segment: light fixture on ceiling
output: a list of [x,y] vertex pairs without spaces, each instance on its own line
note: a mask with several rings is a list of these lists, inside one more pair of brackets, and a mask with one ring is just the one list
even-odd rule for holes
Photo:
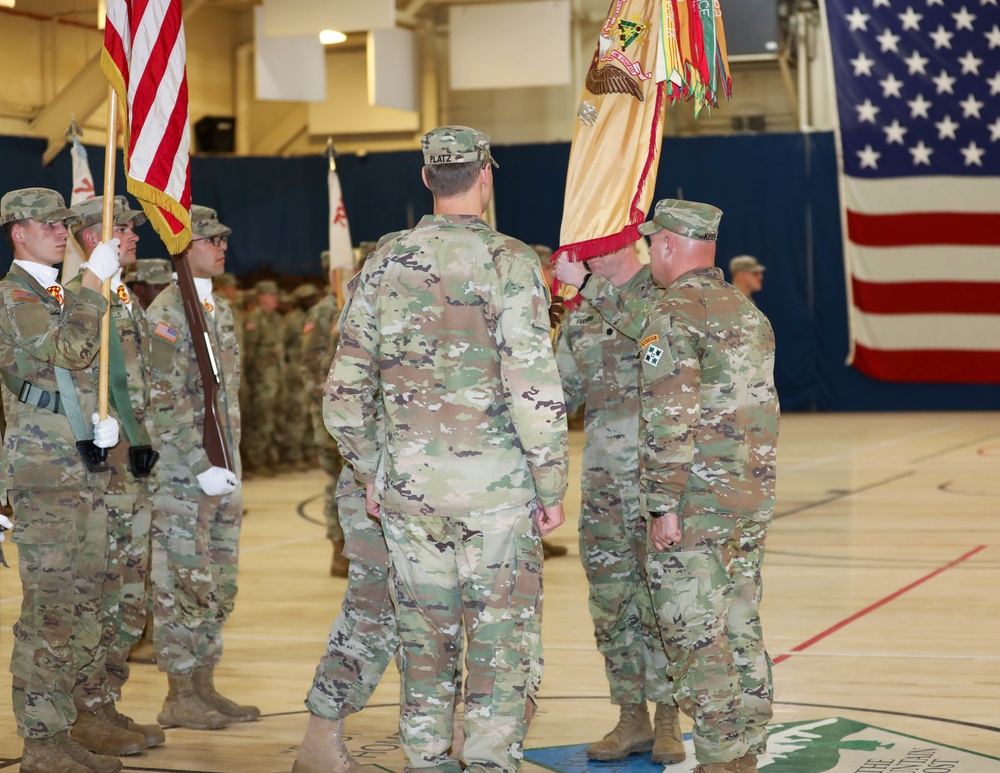
[[320,31],[319,36],[320,42],[324,45],[332,45],[342,43],[346,41],[347,37],[344,33],[334,30],[328,30]]
[[104,30],[106,26],[107,12],[107,4],[106,0],[98,0],[97,17],[97,26],[99,30]]
[[4,7],[13,8],[15,5],[15,0],[0,0],[0,7]]

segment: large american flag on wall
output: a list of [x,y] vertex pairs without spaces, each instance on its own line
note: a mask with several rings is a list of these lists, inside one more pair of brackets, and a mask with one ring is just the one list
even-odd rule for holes
[[841,195],[845,227],[845,251],[850,292],[853,365],[874,378],[896,381],[1000,383],[1000,8],[997,0],[825,0],[825,19],[831,45],[841,144]]
[[190,135],[186,63],[186,48],[180,0],[108,0],[102,67],[127,110],[125,165],[128,190],[141,202],[149,220],[172,255],[182,252],[191,239],[190,206]]

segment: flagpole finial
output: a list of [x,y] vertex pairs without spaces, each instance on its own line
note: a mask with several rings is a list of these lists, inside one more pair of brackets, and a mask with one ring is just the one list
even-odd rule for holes
[[328,136],[325,154],[328,158],[330,171],[336,171],[336,152],[333,143],[332,137]]
[[66,140],[72,141],[75,138],[83,138],[83,132],[76,120],[75,113],[72,113],[70,123],[65,133]]

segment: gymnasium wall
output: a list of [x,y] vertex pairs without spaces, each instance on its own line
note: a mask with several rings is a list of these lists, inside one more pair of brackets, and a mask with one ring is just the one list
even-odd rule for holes
[[[1000,410],[1000,388],[980,385],[897,384],[873,381],[845,364],[848,348],[846,300],[833,137],[832,133],[665,138],[655,198],[678,197],[711,202],[724,210],[717,253],[720,267],[736,254],[751,253],[767,266],[763,290],[756,299],[775,327],[778,348],[776,380],[785,411],[952,410]],[[279,274],[319,276],[319,252],[325,248],[327,211],[325,158],[195,157],[191,160],[194,201],[218,209],[221,220],[235,230],[227,254],[227,269],[240,276],[268,267]],[[499,229],[529,243],[558,244],[569,143],[496,147],[496,212]],[[417,151],[340,156],[338,167],[354,243],[413,225],[432,205],[420,179],[421,157]],[[0,163],[4,190],[32,186],[52,187],[68,195],[72,178],[68,148],[47,168],[41,164],[44,141],[0,136]],[[162,245],[147,224],[140,229],[140,257],[166,257]],[[103,165],[103,148],[89,147],[90,165],[98,178]],[[10,252],[6,243],[0,244],[0,271],[9,266]],[[119,157],[116,189],[124,193]]]

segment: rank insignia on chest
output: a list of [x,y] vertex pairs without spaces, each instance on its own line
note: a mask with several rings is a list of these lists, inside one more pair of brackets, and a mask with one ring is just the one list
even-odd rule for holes
[[654,367],[658,366],[664,353],[662,349],[654,345],[650,344],[647,348],[643,360],[644,362]]

